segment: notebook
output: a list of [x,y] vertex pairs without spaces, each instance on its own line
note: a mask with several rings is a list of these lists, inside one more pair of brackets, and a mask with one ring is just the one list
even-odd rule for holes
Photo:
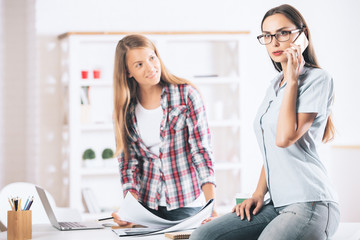
[[51,224],[56,228],[62,231],[71,230],[76,230],[95,229],[104,228],[104,227],[96,222],[58,222],[56,218],[53,210],[50,204],[45,192],[43,188],[36,186],[37,191],[43,206],[49,219]]
[[192,232],[193,231],[186,231],[182,232],[173,232],[165,233],[165,237],[171,239],[189,239]]

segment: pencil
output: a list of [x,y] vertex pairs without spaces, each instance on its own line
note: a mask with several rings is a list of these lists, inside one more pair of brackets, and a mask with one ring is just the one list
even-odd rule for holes
[[11,200],[8,198],[8,200],[10,204],[12,211],[16,210],[15,209],[13,204]]
[[24,206],[23,211],[25,211],[27,207],[30,197],[29,196]]
[[106,217],[108,218],[103,218],[97,220],[100,221],[101,221],[113,219],[113,217]]
[[33,196],[29,203],[26,209],[26,210],[30,210],[30,208],[34,200]]

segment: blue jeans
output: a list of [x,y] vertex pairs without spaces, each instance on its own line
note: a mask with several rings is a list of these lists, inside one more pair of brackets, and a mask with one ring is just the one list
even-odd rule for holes
[[318,240],[330,238],[336,231],[339,224],[340,215],[337,203],[327,202],[309,202],[305,203],[299,203],[293,204],[283,207],[276,208],[271,204],[265,205],[257,215],[252,215],[250,223],[246,218],[242,220],[234,213],[229,213],[201,226],[191,234],[190,239],[195,240],[203,239],[206,240],[232,240],[239,239],[250,240],[254,239],[269,240]]
[[166,208],[167,207],[160,206],[159,205],[158,210],[152,209],[146,206],[145,204],[141,203],[146,209],[157,216],[167,220],[175,221],[177,220],[181,220],[190,217],[194,215],[201,210],[201,207],[184,207],[168,211]]

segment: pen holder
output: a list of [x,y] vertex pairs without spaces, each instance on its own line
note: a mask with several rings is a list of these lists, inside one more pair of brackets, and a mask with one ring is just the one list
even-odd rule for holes
[[26,211],[8,211],[7,220],[7,239],[10,240],[17,240],[32,239],[32,211],[28,210]]

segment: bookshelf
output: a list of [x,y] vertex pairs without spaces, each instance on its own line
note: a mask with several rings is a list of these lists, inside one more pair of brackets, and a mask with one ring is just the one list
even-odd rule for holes
[[[115,145],[112,121],[112,79],[115,48],[120,39],[132,32],[115,32],[111,33],[91,32],[69,32],[59,36],[61,47],[61,67],[62,91],[64,99],[62,108],[63,114],[63,160],[68,169],[69,177],[68,190],[70,207],[84,209],[81,199],[81,192],[84,188],[91,189],[102,207],[115,208],[120,205],[122,198],[122,192],[117,165],[105,164],[101,157],[101,151],[105,148],[115,149]],[[246,30],[236,32],[139,32],[150,38],[158,48],[161,57],[169,70],[174,74],[192,81],[199,89],[204,99],[212,138],[217,184],[217,203],[219,207],[233,205],[236,192],[241,192],[240,186],[242,166],[242,149],[244,141],[242,119],[243,112],[241,106],[244,102],[242,84],[246,53],[246,42],[250,33]],[[82,160],[82,154],[87,148],[92,148],[96,152],[95,167],[85,167]],[[100,72],[100,77],[95,79],[94,71]],[[83,73],[87,75],[85,79]]]

